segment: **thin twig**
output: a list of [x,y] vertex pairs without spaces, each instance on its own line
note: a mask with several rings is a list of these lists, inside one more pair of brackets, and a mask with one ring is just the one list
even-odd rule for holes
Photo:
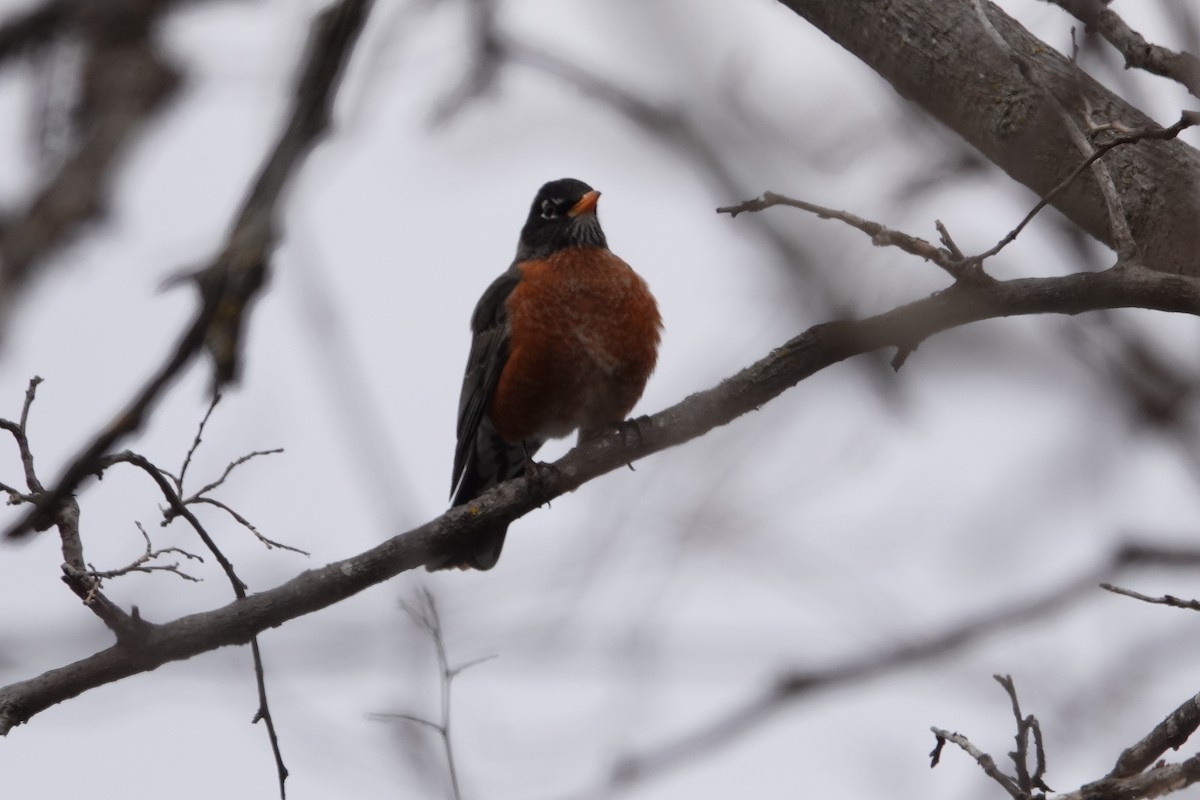
[[[962,260],[955,259],[950,250],[937,247],[926,240],[895,230],[845,211],[829,208],[768,191],[759,198],[745,201],[737,205],[716,208],[717,213],[728,213],[732,218],[743,212],[756,212],[778,205],[786,205],[807,211],[822,219],[837,219],[865,233],[871,238],[872,244],[879,247],[892,246],[936,264],[957,280],[968,277],[968,265]],[[986,280],[992,279],[978,271],[970,276]],[[939,230],[945,230],[943,225]]]
[[1132,590],[1120,587],[1107,583],[1101,583],[1100,587],[1110,592],[1153,604],[1164,605],[1187,610],[1200,611],[1200,601],[1182,599],[1169,594],[1158,597],[1151,597]]
[[137,521],[136,526],[144,538],[145,544],[144,552],[128,565],[112,570],[97,570],[89,564],[88,574],[99,581],[110,579],[136,572],[149,573],[161,571],[173,573],[188,581],[200,583],[201,579],[182,571],[178,562],[165,565],[148,563],[166,554],[175,553],[188,559],[203,562],[203,557],[174,546],[154,549],[150,537],[141,523]]
[[408,713],[374,713],[369,718],[379,721],[399,721],[415,723],[435,731],[441,740],[446,761],[453,799],[461,800],[461,793],[451,736],[451,692],[453,680],[465,670],[489,660],[495,656],[488,656],[472,660],[456,667],[450,667],[445,645],[443,630],[435,599],[428,589],[422,587],[417,590],[415,602],[402,602],[401,607],[430,637],[433,643],[439,671],[440,695],[439,721],[435,721]]
[[931,766],[935,766],[939,763],[944,744],[948,741],[956,745],[974,759],[986,774],[1002,787],[1015,800],[1028,800],[1028,795],[1008,776],[1001,771],[992,757],[972,744],[967,737],[956,732],[952,732],[936,727],[931,727],[931,731],[935,734],[936,740],[934,749],[931,753]]
[[205,497],[197,497],[184,502],[188,504],[207,504],[221,509],[231,516],[234,520],[247,529],[263,544],[269,549],[280,549],[311,557],[311,553],[300,548],[271,539],[262,534],[249,520],[226,504],[213,498]]
[[237,467],[242,465],[257,457],[284,453],[284,448],[275,448],[266,450],[256,450],[239,457],[226,466],[220,477],[199,489],[186,499],[185,503],[195,502],[211,491],[220,487]]
[[936,223],[945,249],[939,248],[926,240],[890,229],[883,225],[847,212],[821,206],[768,191],[759,198],[745,201],[736,205],[717,208],[717,212],[734,216],[743,212],[755,212],[778,205],[786,205],[808,211],[823,219],[837,219],[868,234],[876,246],[894,246],[936,264],[957,279],[969,265],[979,264],[996,255],[1015,239],[1036,216],[1090,167],[1114,148],[1143,141],[1175,139],[1181,131],[1200,124],[1200,112],[1184,111],[1177,122],[1168,127],[1129,132],[1096,147],[1092,153],[1063,180],[1038,200],[1021,221],[990,249],[972,257],[964,257],[940,222]]
[[222,395],[218,392],[213,394],[208,408],[199,424],[194,438],[186,454],[179,472],[177,476],[172,476],[176,486],[176,490],[179,495],[183,496],[183,482],[194,455],[202,442],[202,435],[210,418],[221,399]]
[[29,445],[27,432],[28,418],[31,406],[35,399],[37,387],[44,380],[39,376],[35,376],[29,381],[18,423],[14,423],[10,420],[0,419],[0,428],[9,431],[15,439],[23,469],[25,480],[31,496],[36,497],[44,492],[44,488],[38,478],[35,470],[33,455]]
[[277,772],[278,783],[281,800],[286,800],[286,781],[289,775],[289,770],[284,763],[276,729],[268,702],[265,678],[265,671],[257,635],[250,638],[250,644],[254,667],[256,686],[259,702],[259,706],[252,720],[252,725],[262,721],[266,728]]
[[29,381],[18,423],[0,418],[0,429],[8,430],[17,442],[28,492],[21,492],[7,485],[0,485],[9,495],[9,503],[14,506],[25,502],[43,508],[51,524],[58,529],[61,544],[63,580],[82,602],[116,635],[119,642],[129,641],[134,635],[144,632],[144,627],[100,591],[100,579],[89,573],[79,529],[80,509],[74,497],[66,497],[51,509],[45,508],[46,492],[36,472],[32,451],[28,437],[28,427],[30,412],[42,378],[35,376]]
[[[1040,724],[1033,715],[1024,716],[1021,710],[1014,682],[1010,675],[993,675],[994,679],[1002,686],[1009,697],[1016,727],[1015,741],[1016,747],[1015,751],[1009,754],[1015,766],[1017,784],[1026,796],[1032,796],[1034,789],[1053,791],[1043,782],[1046,768],[1044,747]],[[1029,770],[1030,758],[1029,749],[1031,738],[1034,746],[1033,761],[1034,765],[1033,772]]]
[[225,573],[239,599],[246,598],[246,585],[237,575],[232,564],[216,544],[214,540],[197,517],[185,505],[168,478],[149,459],[135,452],[127,450],[120,453],[104,458],[98,467],[98,471],[103,471],[118,463],[127,463],[142,469],[156,483],[171,509],[189,523]]
[[1043,197],[1018,225],[995,246],[978,257],[982,260],[994,255],[1011,242],[1038,212],[1088,168],[1092,168],[1106,205],[1114,244],[1120,261],[1125,262],[1138,257],[1138,247],[1130,228],[1119,193],[1106,167],[1099,162],[1101,158],[1115,147],[1139,141],[1174,139],[1180,131],[1200,123],[1200,112],[1185,111],[1178,122],[1168,128],[1149,129],[1128,134],[1099,147],[1093,147],[1056,95],[1039,80],[1027,60],[1012,47],[992,24],[979,0],[974,0],[977,16],[990,37],[1001,47],[1028,82],[1041,93],[1046,101],[1057,110],[1066,131],[1085,159],[1081,165]]

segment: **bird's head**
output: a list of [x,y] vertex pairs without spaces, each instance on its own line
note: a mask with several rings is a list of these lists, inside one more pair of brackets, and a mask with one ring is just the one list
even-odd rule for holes
[[526,260],[544,258],[560,250],[572,247],[606,247],[606,239],[596,214],[596,204],[601,194],[582,181],[566,178],[545,183],[537,193],[521,233],[517,254],[517,260]]

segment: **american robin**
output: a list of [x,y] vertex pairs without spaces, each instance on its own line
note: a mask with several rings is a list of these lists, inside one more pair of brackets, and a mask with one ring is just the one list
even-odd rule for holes
[[[463,505],[498,483],[522,475],[544,441],[579,431],[579,442],[606,432],[621,424],[641,395],[656,362],[662,324],[657,305],[644,280],[610,250],[595,211],[600,193],[581,181],[565,178],[544,184],[537,194],[521,232],[513,265],[486,289],[470,320],[473,336],[460,398],[452,486],[452,506]],[[429,571],[451,568],[488,570],[498,562],[507,526],[426,565]]]

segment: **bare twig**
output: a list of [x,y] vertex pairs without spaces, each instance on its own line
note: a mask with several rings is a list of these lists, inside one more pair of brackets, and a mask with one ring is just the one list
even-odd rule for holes
[[[1017,784],[1025,796],[1032,796],[1034,789],[1050,792],[1044,781],[1046,766],[1044,747],[1040,724],[1033,715],[1026,716],[1022,714],[1013,679],[1009,676],[994,675],[994,679],[1001,685],[1009,696],[1016,727],[1015,741],[1016,747],[1015,751],[1009,754],[1015,766]],[[1034,746],[1033,760],[1034,765],[1033,772],[1029,770],[1030,758],[1029,748],[1031,739]]]
[[187,471],[196,452],[202,442],[202,437],[206,426],[221,399],[222,395],[218,392],[213,394],[210,404],[199,424],[193,441],[189,447],[177,476],[171,476],[175,484],[177,495],[183,496],[183,485]]
[[184,503],[191,503],[199,500],[213,490],[221,486],[236,468],[257,457],[283,453],[284,448],[274,448],[266,450],[256,450],[239,457],[227,465],[220,477],[202,487],[186,499]]
[[145,542],[145,551],[127,566],[111,570],[97,570],[89,565],[88,574],[99,582],[136,572],[148,573],[157,572],[170,572],[188,581],[198,582],[202,579],[193,576],[182,571],[178,562],[170,564],[155,564],[149,563],[164,555],[172,553],[180,555],[189,560],[203,561],[202,557],[178,547],[153,548],[151,540],[141,523],[135,523]]
[[[977,269],[971,272],[965,260],[955,258],[949,249],[938,248],[926,240],[888,228],[880,223],[865,219],[848,212],[821,206],[768,191],[760,198],[745,201],[737,205],[716,208],[717,213],[728,213],[732,218],[743,212],[756,212],[778,205],[786,205],[807,211],[822,219],[837,219],[871,236],[872,244],[879,247],[892,246],[936,264],[957,280],[969,277],[987,281],[991,278]],[[948,237],[944,227],[937,223],[944,239]]]
[[[1129,142],[1116,140],[1099,147],[1066,177],[1040,198],[1022,220],[991,248],[978,256],[981,259],[987,259],[997,254],[1015,239],[1033,219],[1103,155],[1115,147]],[[1145,135],[1142,139],[1158,138],[1157,136]],[[1195,120],[1191,120],[1185,127],[1195,124]]]
[[[1127,800],[1131,798],[1155,797],[1178,791],[1200,780],[1200,755],[1178,764],[1168,765],[1161,764],[1147,771],[1142,772],[1169,747],[1178,748],[1200,724],[1200,696],[1186,702],[1137,745],[1123,752],[1112,772],[1102,780],[1088,784],[1073,792],[1058,795],[1058,800]],[[1015,780],[1000,771],[991,757],[976,748],[964,736],[933,727],[937,741],[931,756],[931,766],[937,766],[945,741],[952,741],[974,758],[986,774],[1002,786],[1016,800],[1031,800],[1045,795],[1035,795],[1033,790],[1052,791],[1044,783],[1045,760],[1040,729],[1035,717],[1022,715],[1011,676],[995,676],[1009,695],[1017,725],[1016,751],[1010,754],[1018,771]],[[1034,772],[1028,772],[1030,734],[1036,747]]]
[[247,529],[263,544],[269,549],[281,549],[307,556],[311,555],[308,551],[269,538],[262,534],[249,520],[226,504],[213,498],[205,497],[197,497],[186,500],[184,504],[207,504],[221,509],[231,516],[234,520]]
[[[219,393],[214,398],[199,425],[195,436],[185,457],[177,477],[157,467],[158,471],[173,480],[176,495],[180,498],[181,506],[207,504],[221,509],[231,516],[234,520],[254,534],[257,539],[267,547],[287,550],[308,556],[306,551],[271,539],[265,536],[245,517],[223,502],[207,496],[208,493],[224,484],[236,468],[259,456],[283,453],[283,448],[254,451],[239,457],[227,465],[220,477],[204,486],[189,496],[184,497],[183,486],[187,471],[202,441],[202,435],[220,398]],[[179,512],[174,505],[169,505],[163,512],[162,526],[166,526],[178,516]]]
[[[1100,162],[1098,154],[1073,118],[1056,95],[1039,78],[1029,61],[1010,44],[991,22],[981,0],[973,0],[976,15],[984,29],[996,44],[1003,50],[1022,75],[1043,97],[1049,106],[1055,109],[1065,131],[1072,142],[1085,158],[1085,165],[1090,166],[1106,206],[1112,238],[1120,262],[1125,262],[1138,257],[1138,246],[1133,236],[1120,194],[1106,166]],[[1072,179],[1077,175],[1068,176]]]
[[[1015,800],[1031,800],[1034,796],[1034,790],[1051,791],[1044,783],[1045,761],[1040,728],[1034,716],[1024,716],[1021,711],[1013,680],[1010,676],[995,675],[996,679],[1008,694],[1016,724],[1016,749],[1009,754],[1016,770],[1016,778],[1006,775],[997,765],[992,757],[975,747],[965,736],[935,727],[931,729],[936,736],[936,744],[931,754],[931,767],[938,765],[945,742],[950,740],[970,755],[980,766],[986,774],[1002,787]],[[1029,747],[1031,735],[1034,741],[1036,762],[1032,774],[1029,769],[1030,756]]]
[[127,450],[102,459],[97,468],[100,473],[118,463],[127,463],[142,469],[158,486],[172,511],[183,518],[189,523],[225,573],[238,598],[244,598],[246,594],[246,586],[237,575],[232,564],[216,544],[201,522],[182,501],[171,482],[162,471],[145,457],[132,451]]
[[261,721],[265,725],[277,772],[278,785],[281,800],[286,800],[286,781],[289,775],[289,771],[284,763],[276,729],[268,701],[265,679],[265,670],[258,640],[256,636],[250,638],[250,644],[255,673],[256,687],[259,703],[258,709],[252,719],[252,725]]
[[1164,605],[1189,610],[1200,611],[1200,601],[1194,600],[1186,600],[1170,595],[1165,595],[1158,597],[1151,597],[1132,590],[1120,587],[1107,583],[1102,583],[1101,588],[1116,594],[1122,595],[1148,603]]
[[936,740],[934,749],[931,753],[931,766],[935,766],[939,763],[944,744],[948,741],[958,746],[978,763],[983,771],[1004,789],[1015,800],[1029,800],[1029,795],[1022,791],[1012,779],[1001,771],[991,756],[977,748],[964,735],[935,727],[930,730],[935,734]]
[[35,376],[29,381],[18,423],[0,418],[0,428],[9,431],[17,442],[28,492],[20,492],[13,487],[3,486],[12,505],[27,503],[43,508],[51,524],[58,529],[61,543],[63,580],[76,595],[117,637],[119,641],[126,641],[141,629],[136,620],[128,615],[100,591],[100,580],[90,573],[85,557],[79,526],[80,509],[74,497],[67,497],[51,508],[46,507],[46,492],[37,475],[28,436],[28,426],[30,411],[42,378]]
[[28,418],[30,409],[35,399],[37,387],[44,381],[40,376],[35,376],[29,381],[18,423],[4,419],[0,419],[0,428],[9,431],[15,439],[22,465],[26,483],[30,493],[29,497],[35,498],[44,492],[44,488],[38,479],[34,465],[33,455],[28,442],[27,431]]
[[990,249],[972,257],[963,257],[941,223],[937,223],[944,248],[938,248],[926,240],[890,229],[879,223],[864,219],[853,214],[791,198],[772,192],[765,192],[761,198],[745,201],[737,205],[717,208],[717,213],[729,213],[732,217],[743,212],[755,212],[777,205],[786,205],[808,211],[823,219],[837,219],[870,235],[875,246],[894,246],[936,264],[958,280],[971,265],[978,265],[978,272],[970,275],[986,280],[987,276],[982,271],[982,263],[997,254],[1015,239],[1034,218],[1088,169],[1114,148],[1143,141],[1174,139],[1182,131],[1200,123],[1200,112],[1184,111],[1177,122],[1166,128],[1133,131],[1097,146],[1085,160],[1037,202],[1021,221]]
[[416,723],[435,731],[441,740],[453,797],[457,800],[462,799],[451,737],[451,691],[453,680],[464,671],[494,657],[490,656],[472,660],[453,668],[449,665],[440,618],[434,596],[422,586],[417,592],[415,603],[401,603],[404,610],[430,637],[434,645],[439,672],[440,692],[439,720],[433,721],[416,715],[404,713],[379,713],[371,715],[371,719],[390,722],[399,721]]
[[[175,514],[184,518],[193,528],[225,572],[238,599],[243,601],[247,596],[245,583],[237,576],[231,563],[221,551],[195,515],[190,510],[178,494],[165,474],[146,458],[129,450],[102,460],[100,469],[104,469],[116,463],[128,463],[138,467],[151,476],[168,502],[169,509]],[[285,783],[289,773],[283,760],[276,731],[267,698],[264,668],[257,636],[252,635],[249,639],[253,659],[259,705],[252,722],[263,721],[266,727],[271,748],[277,771],[280,797],[286,799],[286,788]]]

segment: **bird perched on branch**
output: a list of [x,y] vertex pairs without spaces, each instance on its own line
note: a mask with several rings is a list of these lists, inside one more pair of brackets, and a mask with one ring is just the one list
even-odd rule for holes
[[[644,280],[609,249],[595,210],[600,193],[579,180],[561,179],[545,184],[536,195],[521,233],[513,265],[486,289],[470,320],[473,336],[460,398],[452,486],[452,506],[467,503],[498,483],[522,475],[545,439],[565,437],[578,429],[580,442],[609,431],[622,423],[641,395],[655,364],[662,325],[657,305]],[[428,563],[427,569],[491,569],[499,559],[507,525]]]

